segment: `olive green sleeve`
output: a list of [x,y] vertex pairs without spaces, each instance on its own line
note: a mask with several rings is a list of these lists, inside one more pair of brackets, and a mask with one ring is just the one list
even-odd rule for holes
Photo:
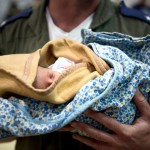
[[5,34],[2,28],[0,28],[0,55],[3,55],[4,53],[4,48],[5,46],[4,47],[5,41],[4,42],[5,37]]
[[148,24],[146,29],[145,27],[145,35],[146,35],[150,34],[150,25]]

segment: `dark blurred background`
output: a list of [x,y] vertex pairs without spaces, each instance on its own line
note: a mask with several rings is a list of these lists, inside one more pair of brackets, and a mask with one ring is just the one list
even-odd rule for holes
[[39,3],[41,0],[0,0],[0,22],[1,22],[6,19],[10,17],[11,16],[12,16],[25,9],[31,6],[31,5],[35,5]]

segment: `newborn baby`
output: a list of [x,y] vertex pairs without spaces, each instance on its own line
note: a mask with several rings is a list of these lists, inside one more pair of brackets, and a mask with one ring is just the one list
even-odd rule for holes
[[64,71],[70,66],[76,63],[74,63],[74,62],[68,59],[63,57],[59,57],[55,62],[54,64],[49,66],[48,68],[43,68],[45,67],[38,66],[37,71],[36,77],[34,82],[33,85],[35,88],[40,89],[46,89],[48,87],[59,78],[62,72]]
[[58,39],[60,40],[51,41],[47,43],[40,49],[32,53],[26,54],[21,54],[5,55],[0,57],[0,65],[1,63],[0,72],[1,70],[0,77],[1,82],[0,87],[0,96],[5,98],[15,95],[28,97],[37,100],[45,101],[56,104],[61,104],[71,100],[76,94],[85,84],[99,76],[104,74],[110,67],[104,60],[99,57],[88,47],[84,45],[68,39]]
[[37,72],[35,80],[33,84],[34,87],[38,89],[46,89],[48,87],[59,78],[60,74],[59,72],[51,70],[47,68],[41,67],[39,66],[37,70]]

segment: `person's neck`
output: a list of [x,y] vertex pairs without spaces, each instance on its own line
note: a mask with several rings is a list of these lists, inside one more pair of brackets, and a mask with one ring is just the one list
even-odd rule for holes
[[98,5],[100,1],[101,0],[50,0],[48,5],[48,9],[55,24],[56,25],[63,30],[67,32],[71,31],[72,30],[76,27],[90,15],[94,12]]

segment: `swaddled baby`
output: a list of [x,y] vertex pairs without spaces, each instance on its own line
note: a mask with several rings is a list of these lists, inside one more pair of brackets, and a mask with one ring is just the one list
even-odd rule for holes
[[61,57],[59,58],[58,58],[54,64],[49,66],[50,67],[46,68],[38,66],[37,72],[35,80],[33,84],[34,87],[40,89],[44,89],[50,86],[53,82],[57,81],[60,76],[62,73],[63,72],[70,66],[76,63],[74,63],[74,62],[66,58],[62,57]]
[[[20,54],[8,55],[0,56],[0,80],[2,81],[0,85],[0,96],[2,97],[11,96],[15,94],[39,100],[46,101],[57,104],[61,104],[66,102],[72,99],[80,88],[91,80],[104,73],[109,69],[109,67],[106,62],[99,57],[88,47],[84,45],[68,39],[59,39],[47,43],[40,49],[32,53],[28,54]],[[67,67],[69,62],[72,66]]]

